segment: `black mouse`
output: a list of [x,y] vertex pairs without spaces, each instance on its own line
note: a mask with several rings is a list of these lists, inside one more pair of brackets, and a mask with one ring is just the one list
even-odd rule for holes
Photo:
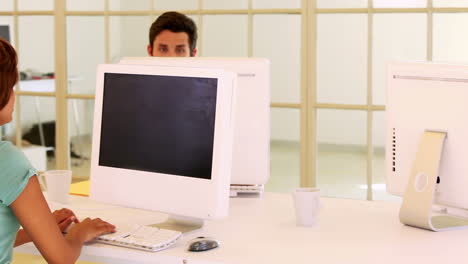
[[202,237],[198,237],[190,242],[188,250],[190,251],[197,252],[205,251],[213,249],[219,247],[219,242],[213,239]]

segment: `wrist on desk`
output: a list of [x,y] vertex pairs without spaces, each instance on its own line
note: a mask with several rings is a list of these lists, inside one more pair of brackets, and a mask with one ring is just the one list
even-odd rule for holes
[[73,260],[73,262],[77,260],[81,253],[81,250],[83,246],[84,242],[74,234],[67,233],[65,236],[65,238],[70,248],[70,254],[66,254]]

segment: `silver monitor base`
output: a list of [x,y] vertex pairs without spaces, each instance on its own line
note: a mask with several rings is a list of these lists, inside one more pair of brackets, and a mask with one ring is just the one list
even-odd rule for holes
[[447,215],[433,215],[433,203],[436,191],[437,179],[439,172],[439,168],[444,142],[446,137],[446,133],[433,131],[425,131],[421,139],[411,173],[409,179],[400,210],[400,221],[404,224],[434,231],[440,231],[464,228],[468,227],[468,219]]

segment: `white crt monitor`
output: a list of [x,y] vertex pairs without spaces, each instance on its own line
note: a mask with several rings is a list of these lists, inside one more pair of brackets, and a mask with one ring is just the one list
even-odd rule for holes
[[436,190],[435,203],[441,205],[457,208],[468,209],[468,70],[468,66],[427,63],[390,63],[388,69],[388,79],[386,113],[387,117],[386,146],[386,171],[387,191],[393,195],[403,196],[406,188],[421,137],[425,131],[432,131],[447,132],[442,152],[439,170],[439,178]]
[[270,65],[269,60],[261,58],[209,58],[211,57],[181,58],[141,57],[129,57],[121,59],[120,64],[155,65],[175,65],[183,67],[205,67],[220,68],[237,73],[238,78],[237,82],[236,97],[235,130],[234,135],[231,185],[231,190],[243,192],[250,192],[247,190],[252,190],[252,192],[262,191],[270,176]]
[[232,109],[233,89],[235,82],[235,74],[218,69],[125,65],[98,65],[94,120],[91,169],[91,199],[102,202],[143,209],[158,211],[200,222],[204,219],[216,219],[228,216],[229,190],[233,129]]

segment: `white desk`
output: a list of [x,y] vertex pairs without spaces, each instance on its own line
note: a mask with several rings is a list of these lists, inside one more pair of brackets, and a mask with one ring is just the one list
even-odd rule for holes
[[[152,253],[100,244],[92,244],[85,247],[82,253],[82,259],[104,263],[119,263],[212,264],[216,263],[237,264],[265,264],[354,263],[362,264],[369,263],[422,263],[426,264],[437,263],[466,262],[468,258],[468,230],[452,231],[437,233],[405,226],[399,223],[398,218],[399,203],[379,202],[324,198],[324,205],[319,226],[311,228],[296,227],[292,199],[288,194],[266,193],[263,198],[231,198],[230,217],[224,220],[209,222],[203,230],[186,237],[173,248],[156,253]],[[79,210],[78,214],[84,214],[86,207],[88,213],[94,216],[101,216],[114,222],[127,221],[149,224],[165,218],[160,214],[131,209],[113,207],[97,204],[83,197],[75,196],[71,201]],[[213,237],[221,241],[221,247],[207,252],[193,253],[186,251],[187,240],[200,235]],[[19,252],[37,252],[31,243],[15,249]]]

